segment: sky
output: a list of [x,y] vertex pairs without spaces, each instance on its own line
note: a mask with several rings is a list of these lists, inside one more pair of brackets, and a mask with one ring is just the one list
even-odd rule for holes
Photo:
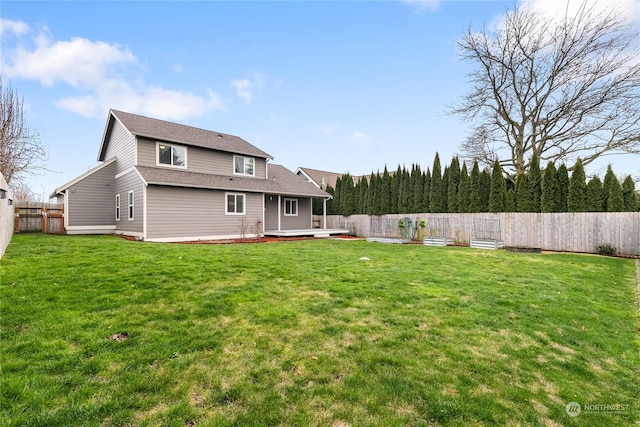
[[[44,171],[25,181],[41,200],[47,200],[50,193],[98,164],[97,157],[108,114],[111,108],[239,136],[270,154],[276,162],[295,172],[297,166],[360,175],[401,165],[431,167],[436,151],[447,165],[472,128],[459,117],[448,114],[448,107],[460,102],[469,87],[467,76],[471,66],[461,60],[455,41],[467,30],[495,26],[515,1],[258,1],[108,1],[1,1],[1,71],[4,87],[9,85],[24,99],[25,119],[30,127],[37,130],[48,153]],[[610,156],[587,168],[588,174],[603,174],[608,162],[620,177],[630,174],[640,182],[640,155]],[[640,31],[640,0],[617,0]],[[524,0],[541,10],[558,1]]]

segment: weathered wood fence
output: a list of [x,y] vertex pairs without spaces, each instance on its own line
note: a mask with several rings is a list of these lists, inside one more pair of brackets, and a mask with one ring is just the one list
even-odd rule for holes
[[64,208],[64,204],[56,204],[36,202],[26,202],[16,205],[15,210],[15,223],[14,227],[16,233],[25,232],[41,232],[55,234],[64,234],[64,224],[63,220]]
[[362,215],[342,216],[327,216],[327,228],[343,228],[351,230],[354,235],[365,237],[403,237],[403,229],[398,226],[399,220],[408,217],[415,223],[421,219],[425,220],[425,228],[418,227],[418,235],[425,236],[447,233],[455,242],[468,245],[472,238],[480,238],[479,233],[490,233],[492,238],[502,240],[505,246],[524,246],[540,248],[544,250],[595,253],[598,246],[607,244],[617,248],[620,254],[640,256],[640,212],[626,212],[624,213],[499,213],[453,214],[407,214],[375,216]]

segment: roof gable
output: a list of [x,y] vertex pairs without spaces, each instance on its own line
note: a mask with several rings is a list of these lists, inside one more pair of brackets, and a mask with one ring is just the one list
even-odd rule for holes
[[272,159],[272,156],[239,137],[227,134],[142,116],[115,110],[110,110],[99,153],[98,160],[103,161],[115,119],[119,121],[132,135],[193,146],[263,158]]

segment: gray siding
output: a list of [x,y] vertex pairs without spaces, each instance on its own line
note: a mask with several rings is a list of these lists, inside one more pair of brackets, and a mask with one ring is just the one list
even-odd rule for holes
[[114,120],[113,128],[107,146],[105,157],[105,159],[117,158],[116,165],[115,174],[118,174],[126,170],[135,164],[135,137],[128,132],[121,124],[118,120]]
[[[296,197],[289,197],[283,196],[281,200],[281,230],[302,229],[306,229],[311,228],[311,217],[312,207],[311,198]],[[298,216],[285,216],[285,198],[298,200]]]
[[115,194],[114,190],[114,180],[116,161],[97,171],[71,186],[67,189],[68,207],[68,211],[64,214],[68,216],[68,226],[103,226],[115,224],[114,205]]
[[[185,146],[187,150],[187,169],[174,168],[191,172],[213,174],[227,176],[233,176],[233,154],[225,152],[212,150],[191,146]],[[143,138],[138,138],[137,151],[138,149],[138,165],[145,166],[156,167],[156,147],[157,141]],[[255,178],[262,179],[266,179],[266,159],[262,158],[255,158]]]
[[253,235],[255,231],[256,221],[262,220],[263,212],[263,195],[259,193],[246,193],[246,215],[225,215],[225,191],[150,185],[147,189],[147,205],[149,214],[147,220],[147,239],[194,239],[217,236],[222,237],[241,237],[241,225],[244,220],[248,228],[245,235]]
[[[120,194],[120,206],[121,208],[120,221],[115,221],[116,227],[116,231],[125,232],[132,232],[143,233],[143,228],[144,208],[143,204],[144,198],[144,184],[140,177],[136,171],[132,171],[116,179],[115,191],[111,201],[111,206],[115,206],[115,194]],[[128,192],[134,190],[134,221],[128,220]],[[111,208],[112,217],[115,217],[114,208]]]

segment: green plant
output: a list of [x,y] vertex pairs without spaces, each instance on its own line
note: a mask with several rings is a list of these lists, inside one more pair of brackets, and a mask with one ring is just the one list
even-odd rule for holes
[[426,226],[426,220],[424,219],[420,219],[419,221],[419,225],[421,228],[425,228]]
[[398,221],[398,227],[403,228],[405,227],[405,224],[403,220],[402,219]]
[[617,248],[609,244],[601,244],[596,247],[596,251],[599,255],[612,256],[616,255],[618,253]]

